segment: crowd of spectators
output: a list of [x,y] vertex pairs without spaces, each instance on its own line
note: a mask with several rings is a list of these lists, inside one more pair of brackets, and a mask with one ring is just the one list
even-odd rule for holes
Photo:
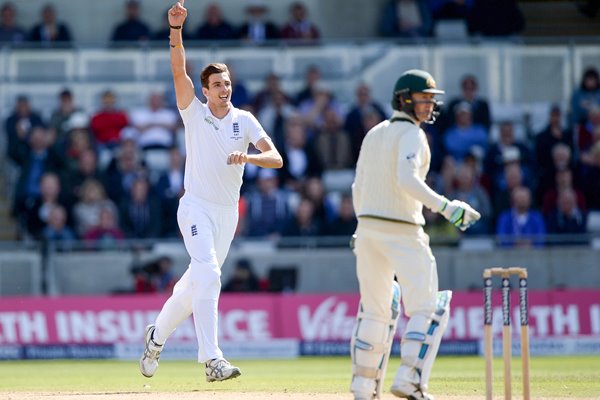
[[[178,238],[176,215],[178,200],[183,191],[183,153],[181,120],[176,110],[164,103],[164,93],[152,93],[145,108],[121,109],[115,94],[109,90],[102,94],[102,105],[97,111],[81,110],[70,91],[66,89],[58,94],[56,107],[48,120],[32,109],[28,97],[17,98],[13,111],[4,122],[7,139],[7,155],[19,171],[14,191],[13,215],[18,221],[21,238],[56,240],[80,239],[101,244],[117,242],[125,238]],[[517,134],[518,120],[495,121],[488,102],[478,91],[477,77],[467,74],[460,83],[462,93],[458,98],[450,99],[435,124],[426,127],[432,150],[432,167],[427,182],[445,196],[466,201],[482,213],[482,220],[463,235],[497,234],[514,238],[502,243],[538,245],[543,241],[530,238],[547,234],[585,233],[588,211],[600,211],[600,116],[600,80],[596,69],[590,68],[584,72],[580,87],[575,91],[568,118],[563,118],[564,111],[556,104],[549,109],[547,127],[530,135]],[[240,202],[240,223],[236,234],[241,237],[272,238],[284,236],[351,236],[356,226],[348,177],[356,163],[361,142],[369,129],[386,118],[386,108],[371,98],[369,87],[363,83],[358,85],[353,103],[344,107],[321,80],[319,67],[312,66],[307,69],[304,88],[297,93],[285,93],[277,75],[267,74],[263,89],[247,95],[245,102],[236,106],[253,111],[277,145],[284,159],[284,167],[279,170],[265,170],[247,164]],[[429,233],[455,236],[435,214],[426,212]],[[529,238],[515,240],[521,234]],[[495,127],[497,138],[491,136]]]
[[[380,11],[376,34],[384,37],[413,38],[435,36],[435,27],[439,22],[451,20],[463,22],[468,34],[486,36],[509,36],[521,33],[525,27],[525,21],[516,0],[389,0]],[[240,24],[231,23],[217,2],[207,3],[201,21],[191,21],[184,27],[183,36],[185,40],[239,41],[258,46],[270,40],[282,40],[300,44],[317,44],[321,36],[321,29],[310,19],[308,7],[302,2],[297,1],[290,3],[288,20],[275,21],[270,18],[268,4],[263,0],[246,0],[244,8],[244,17]],[[39,43],[43,46],[66,45],[75,40],[67,23],[58,17],[55,7],[50,2],[41,8],[39,20],[34,26],[28,29],[17,24],[17,8],[13,2],[4,2],[0,9],[0,42],[11,43],[15,45],[25,42]],[[169,30],[166,24],[155,31],[142,16],[142,2],[138,0],[126,0],[124,4],[124,16],[106,34],[106,38],[114,44],[127,45],[132,43],[168,40]]]
[[[321,37],[320,29],[309,18],[309,10],[303,2],[292,2],[289,7],[289,17],[288,21],[274,22],[269,19],[269,8],[265,1],[259,0],[250,0],[246,3],[244,20],[238,27],[228,21],[217,2],[210,3],[205,7],[203,19],[198,23],[191,22],[186,25],[183,32],[184,39],[193,40],[239,40],[252,44],[261,44],[268,40],[279,39],[304,44],[316,43]],[[50,3],[42,6],[39,22],[29,29],[17,25],[17,6],[11,2],[5,2],[0,7],[0,42],[11,43],[15,45],[25,42],[39,43],[43,46],[68,45],[74,38],[67,24],[58,18],[55,7]],[[158,30],[153,31],[150,24],[142,18],[142,2],[138,0],[127,0],[124,4],[124,16],[107,34],[109,41],[115,44],[127,44],[157,40],[162,41],[167,40],[169,33],[167,23]]]
[[[182,124],[174,103],[173,90],[150,94],[146,107],[121,109],[115,92],[107,89],[101,96],[101,108],[83,111],[69,89],[58,92],[56,110],[31,110],[30,98],[19,96],[4,123],[8,157],[17,168],[12,215],[18,222],[20,238],[70,241],[77,239],[109,245],[125,238],[168,238],[179,236],[176,220],[177,204],[183,190],[183,167]],[[550,108],[545,130],[518,135],[521,121],[493,119],[493,110],[478,89],[477,76],[466,74],[460,82],[461,96],[445,100],[446,104],[435,124],[425,127],[433,150],[429,184],[448,197],[466,200],[482,213],[482,221],[464,235],[543,235],[547,233],[586,233],[588,211],[600,211],[600,185],[591,183],[600,181],[600,79],[596,68],[587,68],[567,110],[555,105]],[[246,165],[237,236],[262,237],[332,235],[350,236],[355,227],[348,175],[353,170],[366,131],[388,117],[389,107],[377,103],[371,96],[368,84],[358,84],[353,101],[340,101],[322,80],[318,65],[306,69],[303,88],[295,93],[286,92],[277,74],[266,74],[263,87],[253,93],[237,80],[232,68],[233,105],[253,111],[282,154],[285,166],[276,172]],[[381,36],[406,37],[431,36],[436,23],[446,20],[465,21],[471,34],[488,35],[510,35],[523,31],[524,21],[515,1],[477,0],[391,0],[385,4],[379,26]],[[297,40],[315,44],[320,37],[319,28],[310,21],[307,8],[302,2],[291,2],[288,21],[270,22],[268,5],[261,0],[249,0],[245,6],[246,20],[238,27],[228,22],[217,2],[207,4],[202,21],[186,24],[185,38],[204,40],[240,40],[257,45],[271,39]],[[39,21],[29,30],[16,25],[16,4],[7,1],[0,6],[0,42],[68,43],[73,39],[67,25],[61,21],[51,3],[42,7]],[[124,1],[124,17],[113,26],[109,41],[121,43],[167,39],[168,29],[153,32],[141,16],[141,1]],[[451,237],[459,235],[433,213],[425,210],[429,233]],[[494,7],[493,21],[483,24],[484,13],[490,16],[489,7]],[[195,81],[197,76],[191,64],[186,66]],[[530,238],[517,243],[542,244]]]
[[[548,234],[585,234],[588,230],[587,217],[590,212],[597,214],[600,210],[600,180],[600,79],[596,68],[590,67],[584,71],[580,85],[574,92],[569,110],[563,110],[556,104],[549,108],[546,126],[539,132],[530,132],[530,127],[523,124],[521,120],[505,120],[493,122],[493,113],[484,97],[478,93],[477,80],[473,75],[466,75],[461,82],[462,95],[455,99],[451,99],[435,124],[426,129],[433,149],[432,158],[433,171],[429,178],[430,184],[449,197],[465,200],[481,212],[483,219],[464,235],[497,234],[504,245],[515,246],[538,246],[548,242],[543,238]],[[497,131],[497,138],[491,137],[494,127]],[[522,134],[516,134],[519,127]]]

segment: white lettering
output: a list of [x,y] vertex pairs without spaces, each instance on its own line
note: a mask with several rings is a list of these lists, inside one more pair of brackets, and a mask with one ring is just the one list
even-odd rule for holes
[[530,314],[535,320],[535,331],[532,326],[531,334],[536,336],[543,337],[549,336],[550,326],[550,322],[551,308],[548,306],[532,306],[530,310]]
[[0,315],[0,343],[17,343],[17,313],[11,312],[2,312]]
[[104,310],[99,312],[97,316],[97,326],[100,332],[100,342],[114,342],[118,340],[120,335],[120,327],[122,328],[123,325],[118,324],[116,320],[117,315],[114,311],[110,310]]
[[470,307],[467,312],[468,332],[468,338],[480,338],[483,336],[483,332],[481,328],[483,325],[484,319],[484,315],[483,308],[477,307]]
[[235,341],[266,339],[272,337],[268,327],[268,313],[264,310],[255,310],[247,311],[246,310],[231,310],[220,316],[220,330],[221,337],[226,337]]
[[309,340],[322,339],[320,340],[335,339],[347,339],[351,337],[355,319],[353,316],[347,316],[347,304],[342,302],[336,305],[336,297],[330,297],[321,303],[315,311],[312,317],[308,306],[299,306],[298,313],[299,322],[302,338]]
[[55,322],[58,341],[63,343],[67,343],[71,341],[71,337],[70,333],[68,317],[66,313],[62,311],[58,311],[55,315]]
[[31,316],[25,312],[21,312],[18,319],[20,338],[23,343],[43,343],[47,342],[48,338],[47,326],[45,316],[42,312],[34,312]]
[[77,343],[84,342],[90,342],[92,343],[97,342],[97,329],[94,312],[90,311],[83,312],[75,311],[69,312],[69,317],[71,325],[73,341]]
[[567,306],[567,310],[565,314],[563,311],[563,307],[560,305],[555,305],[553,308],[552,319],[553,317],[553,333],[556,335],[560,335],[569,333],[572,334],[578,334],[580,330],[579,327],[579,322],[578,309],[577,305],[572,304]]
[[594,334],[600,334],[600,305],[598,304],[593,304],[590,308],[590,325],[591,333]]
[[452,310],[446,331],[444,336],[447,337],[451,335],[457,339],[466,337],[466,332],[465,309],[462,307],[457,307]]
[[138,311],[129,312],[125,311],[120,311],[116,313],[116,321],[117,325],[120,329],[120,334],[125,341],[131,342],[139,340],[145,331],[146,325],[154,323],[155,317],[146,312]]
[[244,311],[240,310],[230,310],[224,317],[224,326],[229,336],[234,340],[244,340],[248,338],[247,331],[243,328],[237,324],[242,324],[245,320],[245,315]]
[[268,328],[268,320],[269,322],[268,313],[264,310],[257,310],[248,312],[248,328],[251,338],[256,339],[267,339],[272,337],[271,333]]

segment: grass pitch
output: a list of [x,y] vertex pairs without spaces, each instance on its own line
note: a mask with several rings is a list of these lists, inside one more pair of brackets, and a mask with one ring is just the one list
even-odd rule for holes
[[[220,392],[225,395],[229,392],[236,397],[241,393],[269,393],[271,399],[284,398],[283,394],[296,393],[308,393],[312,399],[318,399],[320,393],[324,396],[338,394],[344,398],[351,398],[348,391],[351,368],[349,357],[305,357],[292,360],[234,360],[244,373],[240,378],[230,381],[209,384],[204,381],[203,369],[194,361],[163,361],[155,377],[148,379],[140,375],[136,361],[75,361],[71,360],[51,361],[0,361],[0,399],[11,398],[20,398],[19,394],[31,393],[46,394],[52,397],[55,393],[102,394],[119,394],[121,398],[127,398],[127,393],[157,393]],[[584,357],[537,357],[531,359],[531,388],[532,398],[575,398],[600,399],[600,356]],[[435,364],[429,389],[438,399],[451,398],[483,398],[485,394],[484,385],[484,359],[480,357],[446,357],[439,357]],[[522,393],[520,359],[513,359],[513,397],[520,398]],[[499,396],[503,393],[502,360],[497,358],[494,363],[495,395]],[[393,358],[387,374],[385,388],[389,389],[399,359]]]

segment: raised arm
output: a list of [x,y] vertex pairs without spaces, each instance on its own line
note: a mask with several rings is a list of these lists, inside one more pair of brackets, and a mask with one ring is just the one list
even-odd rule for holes
[[187,10],[184,6],[184,0],[177,0],[179,1],[168,10],[168,20],[170,27],[170,58],[175,90],[177,105],[179,109],[186,109],[191,103],[195,96],[194,87],[191,78],[187,75],[185,67],[185,51],[183,47],[182,36],[182,30],[184,22],[187,16]]

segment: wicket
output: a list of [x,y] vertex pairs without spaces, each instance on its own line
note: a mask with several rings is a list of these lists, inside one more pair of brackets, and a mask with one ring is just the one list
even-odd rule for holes
[[493,317],[492,292],[492,276],[501,276],[502,312],[503,320],[502,344],[504,365],[504,398],[508,400],[512,398],[511,366],[512,346],[510,319],[510,277],[516,274],[519,278],[519,302],[521,333],[521,357],[522,363],[523,399],[530,400],[529,357],[529,327],[528,322],[527,269],[519,267],[512,267],[508,268],[488,268],[483,271],[484,289],[484,342],[486,386],[486,400],[493,400],[492,387],[493,379],[492,375],[493,359],[493,340],[492,321]]

